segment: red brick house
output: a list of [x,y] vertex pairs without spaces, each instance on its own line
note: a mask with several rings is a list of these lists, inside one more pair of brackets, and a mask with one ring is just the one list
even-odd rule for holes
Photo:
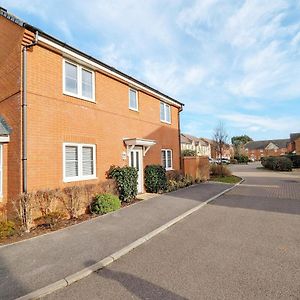
[[288,147],[289,149],[290,139],[277,139],[275,140],[251,141],[245,144],[243,148],[244,150],[243,149],[244,154],[248,156],[249,158],[250,159],[255,160],[259,160],[263,157],[276,156],[281,156],[286,154],[289,152]]
[[39,189],[63,187],[76,184],[95,183],[105,179],[107,170],[113,165],[131,165],[139,170],[138,191],[143,193],[143,168],[149,164],[162,164],[167,170],[180,168],[180,113],[183,107],[182,103],[76,49],[11,15],[4,9],[0,9],[0,159],[0,206],[20,193]]

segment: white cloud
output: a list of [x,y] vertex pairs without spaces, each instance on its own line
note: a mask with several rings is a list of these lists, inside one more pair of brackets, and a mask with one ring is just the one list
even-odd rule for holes
[[283,132],[288,132],[292,128],[300,128],[300,120],[294,119],[289,118],[291,117],[281,117],[259,116],[246,114],[236,113],[231,114],[223,114],[219,115],[219,118],[229,121],[231,126],[243,129],[245,132],[250,131],[259,131],[264,132],[271,131],[275,131],[279,134]]

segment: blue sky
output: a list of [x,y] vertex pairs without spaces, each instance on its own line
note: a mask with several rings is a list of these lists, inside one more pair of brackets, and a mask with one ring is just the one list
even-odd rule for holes
[[0,5],[29,23],[88,53],[105,62],[185,103],[185,108],[182,114],[182,131],[199,136],[211,138],[213,130],[219,121],[224,122],[230,136],[234,135],[247,134],[254,139],[285,138],[292,132],[300,132],[300,0],[251,0],[247,1],[235,0],[201,0],[197,1],[181,0],[149,0],[145,1],[127,0],[106,1],[98,0],[61,0],[0,0]]

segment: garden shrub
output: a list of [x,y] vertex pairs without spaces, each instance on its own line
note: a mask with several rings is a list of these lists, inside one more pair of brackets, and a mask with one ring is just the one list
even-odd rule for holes
[[34,221],[37,226],[44,226],[52,228],[56,226],[60,220],[62,220],[66,218],[66,215],[63,213],[59,211],[52,211],[54,212],[50,212],[40,217],[35,219]]
[[125,202],[129,202],[136,197],[137,193],[137,188],[138,174],[136,168],[127,166],[121,167],[115,166],[111,166],[107,174],[109,178],[112,178],[116,180],[117,188],[120,200]]
[[235,157],[234,159],[230,159],[230,164],[237,164],[238,162],[238,161]]
[[182,151],[182,156],[186,157],[187,156],[196,156],[196,151],[194,150],[188,149],[186,149]]
[[116,210],[120,208],[121,206],[121,202],[117,196],[110,194],[103,194],[99,195],[96,195],[93,202],[92,203],[90,209],[92,213],[97,214],[105,214]]
[[11,221],[4,221],[0,222],[0,239],[8,237],[13,235],[15,231],[15,223]]
[[290,154],[289,153],[286,157],[290,159],[292,161],[293,167],[294,168],[300,168],[300,155]]
[[145,169],[145,183],[146,191],[151,193],[155,193],[162,192],[166,190],[167,190],[167,181],[166,170],[160,165],[147,165]]
[[286,157],[267,157],[262,160],[261,163],[264,167],[271,170],[280,171],[292,171],[292,160]]
[[244,155],[240,154],[242,155],[238,155],[233,158],[238,161],[237,162],[237,163],[242,164],[247,164],[249,160],[248,156]]
[[173,170],[169,170],[171,171],[166,171],[167,180],[181,181],[184,177],[183,173],[181,172],[183,171]]
[[213,176],[231,176],[232,174],[229,168],[223,165],[214,164],[210,166],[210,174]]

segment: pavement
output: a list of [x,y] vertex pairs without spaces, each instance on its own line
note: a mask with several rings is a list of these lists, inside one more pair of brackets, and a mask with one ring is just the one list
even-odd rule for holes
[[243,183],[166,230],[103,269],[65,288],[45,297],[46,300],[61,299],[231,299],[300,299],[300,178],[291,174],[277,173],[258,169],[256,164],[241,166],[233,166],[233,171],[246,179]]
[[133,242],[187,211],[196,207],[208,199],[227,189],[228,185],[213,183],[204,183],[152,198],[138,203],[110,214],[93,219],[65,229],[14,244],[0,247],[0,299],[14,299],[51,284],[85,268],[90,266]]

